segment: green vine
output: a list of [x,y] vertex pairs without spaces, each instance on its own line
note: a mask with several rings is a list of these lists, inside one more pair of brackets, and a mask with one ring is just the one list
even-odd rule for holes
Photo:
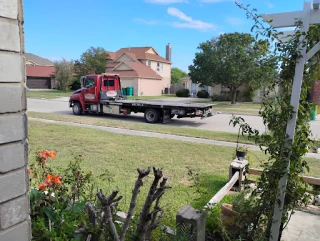
[[[256,13],[257,9],[249,10],[248,7],[237,3],[238,6],[246,11],[247,17],[251,19],[255,22],[251,30],[256,32],[256,39],[260,38],[266,40],[270,45],[274,45],[273,52],[269,57],[275,59],[280,69],[279,74],[268,87],[263,99],[262,107],[260,111],[264,124],[268,127],[268,132],[260,135],[258,131],[253,129],[240,117],[234,117],[231,122],[234,126],[238,124],[242,125],[242,134],[248,134],[249,138],[253,139],[268,156],[268,161],[262,164],[263,168],[263,172],[257,184],[257,188],[252,192],[252,196],[256,201],[247,206],[247,210],[242,210],[246,214],[241,216],[245,227],[240,235],[247,240],[269,240],[271,233],[271,226],[274,221],[281,221],[278,240],[281,239],[282,232],[289,221],[297,202],[303,200],[307,189],[307,185],[300,176],[302,174],[309,170],[307,162],[302,159],[312,145],[312,140],[309,138],[311,134],[309,123],[310,115],[313,105],[307,101],[307,95],[311,88],[311,86],[318,74],[319,53],[312,57],[305,66],[294,138],[293,140],[289,139],[286,129],[288,123],[294,113],[294,109],[290,104],[291,94],[297,59],[301,57],[301,47],[306,46],[309,51],[318,41],[320,35],[319,26],[312,25],[307,33],[299,31],[302,21],[296,21],[296,32],[291,37],[290,42],[275,41],[282,32],[278,32],[270,25],[266,26],[259,15]],[[280,178],[286,174],[288,179],[283,211],[283,215],[281,220],[273,220],[274,207],[280,200],[277,199],[279,192],[278,185]],[[280,94],[276,94],[274,99],[270,100],[269,96],[271,92],[275,92],[278,87],[280,90]],[[286,167],[290,161],[289,171]]]

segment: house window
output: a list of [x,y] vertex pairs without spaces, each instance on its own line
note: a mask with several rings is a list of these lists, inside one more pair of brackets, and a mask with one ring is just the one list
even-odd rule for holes
[[147,60],[147,66],[151,67],[151,60]]
[[163,63],[159,63],[158,61],[157,66],[157,71],[159,72],[163,72]]

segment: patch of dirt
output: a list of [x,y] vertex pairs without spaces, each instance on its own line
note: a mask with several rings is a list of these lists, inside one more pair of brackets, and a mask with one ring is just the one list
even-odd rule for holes
[[182,179],[178,182],[186,186],[190,186],[194,183],[193,182],[188,180],[189,179],[185,178]]
[[297,210],[309,213],[316,215],[319,215],[320,217],[320,206],[310,205],[306,206],[301,206],[295,209],[297,209]]

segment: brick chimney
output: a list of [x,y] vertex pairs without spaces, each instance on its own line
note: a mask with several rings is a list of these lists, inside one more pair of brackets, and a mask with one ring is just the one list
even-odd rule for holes
[[166,46],[166,59],[171,62],[171,54],[172,48],[169,42]]

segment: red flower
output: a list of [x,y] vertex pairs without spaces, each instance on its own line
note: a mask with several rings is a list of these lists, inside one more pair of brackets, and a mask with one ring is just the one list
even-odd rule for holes
[[39,190],[45,191],[47,186],[47,184],[45,183],[39,185]]
[[61,179],[62,177],[58,175],[56,175],[48,174],[46,178],[46,182],[48,186],[53,186],[51,185],[56,184],[61,185],[62,184]]
[[29,175],[33,172],[32,171],[31,169],[28,169],[28,173]]
[[49,155],[51,158],[55,158],[56,157],[56,153],[52,151],[51,152],[50,150]]

